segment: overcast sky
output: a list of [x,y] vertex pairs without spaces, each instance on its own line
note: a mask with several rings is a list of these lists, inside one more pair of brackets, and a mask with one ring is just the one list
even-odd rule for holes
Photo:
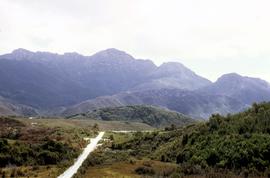
[[179,61],[197,73],[214,81],[223,73],[236,72],[243,75],[259,77],[270,81],[270,0],[264,0],[0,0],[0,54],[7,53],[16,48],[23,48],[35,51],[48,51],[60,53],[76,51],[85,55],[90,55],[98,51],[112,47],[123,50],[137,58],[150,59],[157,64],[168,61]]

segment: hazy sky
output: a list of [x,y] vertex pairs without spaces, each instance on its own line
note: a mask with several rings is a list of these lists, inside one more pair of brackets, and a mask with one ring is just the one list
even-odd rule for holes
[[90,55],[98,51],[111,47],[123,50],[137,58],[151,59],[157,64],[168,61],[178,61],[184,64],[199,74],[212,80],[216,80],[221,74],[235,72],[245,75],[259,77],[270,81],[270,0],[265,0],[0,0],[0,54],[9,52],[16,48],[24,48],[35,51],[48,51],[61,53],[75,51],[86,55]]

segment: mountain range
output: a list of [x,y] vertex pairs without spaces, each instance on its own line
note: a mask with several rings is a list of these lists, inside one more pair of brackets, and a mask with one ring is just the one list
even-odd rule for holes
[[[47,115],[72,115],[97,109],[107,107],[144,104],[158,106],[168,109],[180,112],[187,115],[198,118],[206,118],[215,113],[224,114],[238,112],[249,106],[254,102],[270,101],[270,86],[268,82],[257,78],[246,77],[233,73],[223,75],[214,83],[198,75],[179,62],[170,62],[157,66],[150,60],[136,59],[130,55],[122,51],[112,48],[97,53],[91,56],[86,56],[75,53],[70,53],[58,54],[46,52],[34,52],[23,49],[18,49],[8,54],[0,55],[0,114],[17,115],[32,115],[38,114]],[[27,108],[27,113],[22,112]]]

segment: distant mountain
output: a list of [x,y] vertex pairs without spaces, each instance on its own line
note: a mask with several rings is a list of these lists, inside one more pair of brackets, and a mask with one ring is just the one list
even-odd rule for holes
[[108,49],[97,53],[91,56],[85,56],[75,53],[66,53],[62,55],[46,52],[33,52],[23,49],[17,49],[11,53],[0,56],[0,95],[13,101],[39,109],[52,109],[56,107],[67,106],[72,105],[90,99],[106,95],[112,95],[121,92],[131,90],[146,90],[155,88],[165,88],[196,89],[211,84],[208,80],[198,76],[193,72],[188,69],[181,64],[175,63],[170,63],[164,64],[159,67],[155,66],[152,61],[135,59],[130,55],[122,51],[115,49]]
[[137,122],[141,122],[149,125],[155,127],[164,127],[169,126],[172,124],[179,126],[185,125],[194,122],[194,120],[182,114],[163,109],[157,107],[149,106],[138,105],[134,106],[130,106],[112,107],[99,109],[89,112],[75,115],[69,118],[76,119],[95,119],[107,121],[120,121]]
[[148,78],[150,79],[146,81],[146,82],[139,85],[134,88],[136,90],[163,89],[161,88],[174,89],[180,89],[193,90],[201,88],[210,85],[211,83],[210,81],[204,78],[199,76],[189,69],[182,64],[181,63],[173,62],[167,62],[169,63],[164,63],[151,73],[150,73]]
[[245,77],[235,73],[230,73],[232,74],[226,74],[222,76],[214,83],[204,88],[200,89],[200,91],[210,94],[216,94],[228,96],[236,99],[245,104],[250,105],[255,102],[270,101],[270,84],[267,82],[263,80],[257,78]]
[[83,102],[67,108],[62,114],[65,115],[70,115],[92,111],[96,109],[107,107],[123,106],[128,105],[141,105],[141,104],[158,106],[166,108],[197,118],[207,118],[213,113],[218,113],[223,114],[232,113],[243,110],[246,106],[242,103],[237,100],[227,96],[219,95],[207,95],[192,91],[188,91],[176,89],[161,89],[159,90],[138,91],[134,92],[126,92],[115,95],[109,96],[99,97],[95,99],[89,100]]

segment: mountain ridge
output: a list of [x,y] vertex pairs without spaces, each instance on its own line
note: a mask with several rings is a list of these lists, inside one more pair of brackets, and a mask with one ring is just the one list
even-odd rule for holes
[[[150,60],[137,60],[130,55],[122,51],[114,49],[109,49],[96,53],[91,56],[83,56],[79,54],[70,53],[60,54],[45,52],[33,52],[23,49],[17,49],[11,53],[0,56],[0,84],[0,95],[8,99],[36,108],[47,109],[62,106],[66,106],[78,103],[88,99],[92,99],[101,96],[114,94],[132,89],[141,84],[152,79],[148,76],[159,68]],[[167,87],[164,84],[161,88]],[[39,97],[43,97],[42,101]]]
[[181,63],[175,62],[168,62],[161,65],[157,66],[150,60],[137,59],[125,52],[114,48],[110,48],[96,53],[90,56],[85,56],[74,52],[61,54],[46,52],[34,52],[20,48],[11,53],[0,56],[0,96],[14,103],[29,107],[37,110],[43,114],[73,114],[82,111],[87,111],[93,108],[140,104],[146,104],[159,106],[177,111],[191,116],[207,118],[210,115],[217,112],[223,114],[230,112],[234,113],[239,111],[255,102],[270,101],[270,86],[268,82],[257,78],[245,77],[235,73],[227,74],[220,77],[216,82],[212,82],[205,78],[198,75]]

